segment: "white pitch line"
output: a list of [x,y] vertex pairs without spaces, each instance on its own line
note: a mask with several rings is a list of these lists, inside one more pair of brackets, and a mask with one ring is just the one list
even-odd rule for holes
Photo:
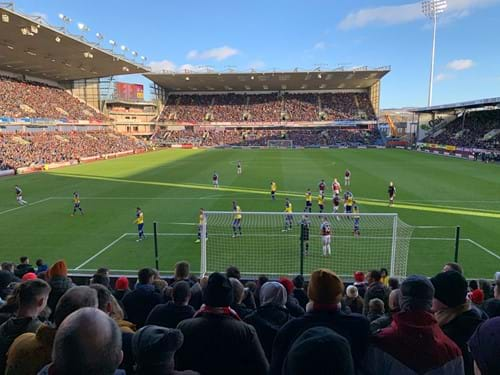
[[118,242],[123,238],[129,234],[127,233],[125,233],[123,234],[108,245],[99,251],[94,255],[75,268],[75,270],[77,270],[81,269],[81,268],[106,251],[112,246]]
[[486,248],[475,241],[471,239],[465,239],[467,240],[471,243],[475,245],[487,253],[500,260],[500,256],[497,254]]
[[18,210],[23,208],[28,207],[53,199],[52,197],[48,197],[41,200],[30,203],[29,203],[26,205],[19,206],[14,208],[8,209],[0,212],[0,215],[10,212]]

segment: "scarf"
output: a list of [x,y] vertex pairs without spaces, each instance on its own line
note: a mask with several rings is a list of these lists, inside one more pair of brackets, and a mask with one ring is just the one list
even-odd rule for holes
[[434,315],[440,327],[441,327],[447,324],[457,317],[465,312],[469,311],[471,308],[470,300],[463,304],[455,307],[448,308],[435,312]]
[[213,307],[203,304],[199,310],[195,313],[194,317],[197,317],[206,314],[223,315],[231,317],[237,320],[241,320],[241,319],[235,311],[229,307]]

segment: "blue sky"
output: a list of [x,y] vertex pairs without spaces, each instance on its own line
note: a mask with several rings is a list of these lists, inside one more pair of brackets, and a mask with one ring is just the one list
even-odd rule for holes
[[[62,13],[72,18],[71,30],[76,33],[78,21],[91,27],[87,39],[94,40],[96,31],[104,34],[106,40],[113,39],[146,57],[155,69],[180,69],[208,66],[219,71],[228,69],[245,70],[253,68],[261,70],[313,69],[319,65],[322,69],[334,69],[340,65],[376,67],[390,65],[393,69],[382,82],[381,104],[383,108],[426,105],[430,62],[431,32],[430,22],[422,16],[420,3],[402,0],[318,0],[300,1],[296,0],[250,1],[233,0],[191,1],[67,0],[36,1],[20,0],[15,3],[16,9],[25,13],[41,15],[54,25],[62,25],[57,14]],[[448,9],[442,18],[438,29],[434,95],[433,104],[439,104],[500,96],[500,51],[498,39],[500,32],[500,0],[448,0]],[[149,84],[147,80],[139,76],[129,76],[124,81]]]

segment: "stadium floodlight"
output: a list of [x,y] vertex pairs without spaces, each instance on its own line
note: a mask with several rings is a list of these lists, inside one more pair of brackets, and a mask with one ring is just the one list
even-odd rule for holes
[[133,57],[134,55],[134,58],[138,56],[138,53],[136,51],[132,51],[131,53]]
[[96,34],[96,38],[101,41],[102,39],[103,41],[104,37],[101,33],[97,32]]
[[428,102],[428,106],[432,105],[433,84],[434,76],[435,50],[436,44],[436,36],[437,22],[438,16],[444,12],[447,7],[447,0],[422,0],[422,13],[433,21],[433,33],[432,44],[431,63],[431,67],[429,85]]
[[79,30],[83,32],[87,32],[90,31],[90,28],[86,25],[83,23],[78,23],[77,26]]
[[147,57],[143,56],[142,56],[139,58],[143,61],[146,61],[147,59]]

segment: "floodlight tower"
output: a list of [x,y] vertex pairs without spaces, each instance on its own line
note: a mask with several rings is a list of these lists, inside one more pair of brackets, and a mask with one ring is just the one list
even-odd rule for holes
[[439,14],[443,13],[447,7],[447,0],[422,0],[422,13],[433,21],[433,34],[432,45],[431,66],[429,86],[428,101],[428,106],[432,105],[433,84],[434,76],[435,48],[436,42],[436,37],[437,21]]

